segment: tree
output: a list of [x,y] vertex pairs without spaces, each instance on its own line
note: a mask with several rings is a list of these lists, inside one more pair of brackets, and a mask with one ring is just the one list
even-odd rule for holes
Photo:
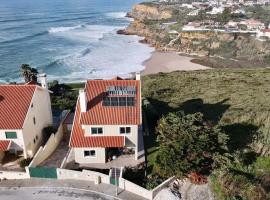
[[33,68],[31,68],[29,64],[22,64],[21,67],[21,73],[24,78],[24,79],[26,83],[32,81],[38,82],[37,81],[37,76],[38,72],[37,69]]
[[157,139],[159,143],[159,149],[157,153],[155,171],[157,173],[162,177],[176,176],[180,178],[187,175],[191,172],[197,172],[204,175],[208,175],[215,166],[216,162],[215,157],[218,157],[226,152],[226,144],[228,139],[226,135],[221,132],[218,128],[211,125],[203,121],[203,115],[200,113],[185,115],[181,112],[169,113],[168,115],[161,118],[156,129],[158,135]]

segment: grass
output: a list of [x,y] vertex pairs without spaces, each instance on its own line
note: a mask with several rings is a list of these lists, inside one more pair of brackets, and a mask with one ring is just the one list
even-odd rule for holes
[[[239,155],[239,166],[235,165],[230,167],[223,177],[214,176],[210,178],[214,186],[213,189],[221,199],[235,198],[233,195],[248,196],[262,194],[261,191],[270,189],[268,180],[269,173],[270,160],[268,156],[270,155],[270,103],[269,99],[270,91],[270,70],[259,68],[257,69],[220,69],[200,71],[182,72],[177,72],[144,76],[143,80],[142,94],[144,99],[143,104],[145,130],[146,134],[145,139],[145,144],[148,166],[148,173],[152,174],[155,163],[155,158],[158,146],[156,142],[155,127],[158,121],[161,116],[173,111],[183,111],[188,114],[189,113],[202,112],[206,120],[221,127],[224,132],[229,135],[229,140],[228,144],[229,152],[233,155]],[[217,184],[221,179],[229,180],[224,183]],[[231,192],[231,196],[227,195]],[[228,189],[226,192],[226,185]]]

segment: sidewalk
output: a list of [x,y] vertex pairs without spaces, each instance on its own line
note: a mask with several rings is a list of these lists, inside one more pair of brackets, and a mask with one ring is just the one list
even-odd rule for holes
[[0,189],[3,189],[3,187],[12,188],[36,188],[34,187],[41,188],[58,188],[65,189],[71,188],[78,189],[89,190],[89,192],[94,191],[108,195],[112,197],[113,197],[125,200],[146,200],[146,199],[137,195],[136,194],[125,191],[122,189],[118,188],[118,196],[114,195],[116,194],[116,188],[114,185],[104,184],[95,185],[93,182],[87,181],[64,180],[44,179],[28,179],[24,180],[9,180],[1,181],[0,184]]

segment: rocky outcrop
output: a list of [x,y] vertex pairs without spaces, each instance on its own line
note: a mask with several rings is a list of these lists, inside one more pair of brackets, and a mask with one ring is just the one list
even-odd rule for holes
[[155,20],[168,19],[172,18],[172,13],[170,10],[159,8],[161,7],[157,6],[152,5],[152,6],[142,4],[138,4],[134,6],[133,7],[132,11],[130,14],[133,18],[140,21],[147,20]]

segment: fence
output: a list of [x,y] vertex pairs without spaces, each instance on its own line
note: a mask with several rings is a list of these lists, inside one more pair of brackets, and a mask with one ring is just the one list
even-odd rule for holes
[[54,152],[60,143],[63,137],[63,122],[68,114],[67,112],[64,118],[63,116],[63,118],[58,129],[56,133],[52,134],[46,143],[44,147],[42,145],[39,149],[35,155],[32,161],[29,166],[30,167],[35,167],[42,163],[45,160]]
[[[98,172],[86,170],[81,171],[77,171],[57,168],[30,167],[26,167],[26,172],[4,172],[0,171],[0,179],[27,179],[32,177],[39,178],[51,178],[63,180],[81,180],[94,182],[97,184],[99,183],[110,184],[110,179],[109,175],[103,174]],[[158,186],[152,190],[148,190],[136,184],[122,178],[119,178],[119,187],[129,192],[131,192],[147,199],[153,200],[157,193],[166,187],[175,180],[175,177],[171,177]]]
[[36,167],[29,167],[29,173],[30,177],[39,178],[48,178],[57,179],[57,173],[56,168],[52,168]]

